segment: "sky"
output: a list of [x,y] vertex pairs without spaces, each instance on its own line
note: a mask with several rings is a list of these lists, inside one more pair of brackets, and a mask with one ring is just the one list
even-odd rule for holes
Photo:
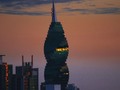
[[[77,86],[82,90],[120,90],[120,33],[120,1],[118,0],[56,0],[57,19],[61,22],[65,32],[65,35],[68,41],[69,47],[69,55],[67,60],[67,64],[70,72],[70,76],[69,83],[73,83]],[[45,38],[46,38],[50,23],[51,23],[51,1],[47,0],[0,0],[0,54],[5,54],[4,61],[10,64],[14,64],[14,67],[21,64],[21,56],[24,55],[25,57],[25,61],[30,61],[30,56],[34,54],[34,67],[39,67],[40,77],[40,82],[44,82],[44,68],[46,64],[46,60],[45,59],[43,50]]]

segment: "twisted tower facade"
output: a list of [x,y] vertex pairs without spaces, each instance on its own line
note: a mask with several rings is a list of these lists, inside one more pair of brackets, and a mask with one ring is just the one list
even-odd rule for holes
[[65,90],[67,83],[68,85],[69,76],[69,72],[66,62],[66,60],[68,56],[69,51],[69,47],[67,41],[65,37],[63,28],[60,22],[57,21],[55,9],[54,0],[52,2],[52,21],[48,31],[47,37],[45,41],[44,48],[44,52],[47,63],[45,69],[44,75],[45,79],[45,84],[57,84],[61,85],[62,90]]

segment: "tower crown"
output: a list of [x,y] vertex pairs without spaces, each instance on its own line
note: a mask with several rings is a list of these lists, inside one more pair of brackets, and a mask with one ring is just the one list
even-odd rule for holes
[[52,22],[57,22],[57,20],[55,8],[54,0],[52,0]]

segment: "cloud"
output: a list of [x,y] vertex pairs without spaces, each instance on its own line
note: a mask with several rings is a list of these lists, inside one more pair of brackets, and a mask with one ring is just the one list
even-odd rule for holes
[[[47,4],[51,3],[52,0],[0,0],[0,14],[8,14],[23,15],[47,15],[48,13],[49,12],[45,12],[41,11],[43,12],[39,11],[29,11],[29,12],[26,10],[26,11],[23,9],[30,9],[28,8],[44,5],[42,4]],[[56,0],[56,3],[63,3],[75,1],[81,1],[79,0]]]
[[76,8],[78,9],[68,8],[64,8],[64,11],[71,12],[78,12],[82,14],[120,14],[120,8],[116,7],[109,7],[107,8],[101,8],[87,9],[80,9]]
[[[8,14],[23,15],[48,15],[51,13],[49,12],[44,11],[41,9],[38,10],[39,7],[41,7],[46,4],[50,4],[52,0],[0,0],[0,14]],[[95,1],[88,2],[90,1],[88,0],[56,0],[56,3],[65,3],[69,4],[69,8],[67,4],[66,6],[65,4],[62,8],[62,11],[57,11],[59,12],[57,13],[61,12],[60,13],[64,12],[62,13],[73,12],[79,12],[81,14],[120,14],[120,7],[114,6],[112,5],[114,4],[111,4],[107,3],[106,5],[110,7],[102,7],[102,8],[97,6],[97,3],[92,3]],[[89,2],[89,3],[88,6],[85,6],[89,8],[82,7],[82,5],[87,5],[84,3],[86,3]],[[76,8],[73,8],[72,6],[74,4],[79,7]],[[35,8],[31,10],[30,9],[30,8]],[[71,2],[76,2],[74,3],[69,3]],[[66,8],[67,6],[68,8]]]
[[114,7],[111,7],[107,8],[97,8],[96,10],[92,10],[95,12],[93,13],[100,14],[120,14],[120,8]]
[[49,12],[33,12],[21,11],[14,11],[10,10],[6,10],[4,11],[0,11],[0,13],[4,14],[8,14],[19,15],[31,15],[35,16],[40,15],[49,15]]
[[[12,8],[16,9],[14,8],[19,9],[29,7],[33,7],[37,5],[46,4],[52,3],[50,2],[53,0],[1,0],[0,3],[0,7],[8,8]],[[62,3],[76,1],[82,1],[80,0],[56,0],[56,3]]]

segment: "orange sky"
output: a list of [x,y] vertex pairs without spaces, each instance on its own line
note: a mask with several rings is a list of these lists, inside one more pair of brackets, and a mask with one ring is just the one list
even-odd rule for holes
[[[98,56],[100,57],[104,56],[109,57],[119,57],[120,55],[120,41],[119,43],[120,35],[120,31],[119,33],[120,25],[119,27],[120,20],[119,15],[77,15],[73,16],[58,16],[60,22],[61,20],[63,27],[65,31],[65,34],[68,40],[70,48],[70,57],[80,58],[81,54],[84,57],[90,56],[94,57]],[[1,46],[0,44],[1,51],[0,53],[3,54],[11,54],[15,55],[15,54],[19,55],[24,54],[28,54],[40,53],[43,57],[43,47],[44,41],[48,31],[49,26],[51,21],[51,17],[49,16],[24,16],[6,15],[0,15],[0,29],[1,31],[0,36],[0,40]]]
[[[69,12],[67,13],[58,13],[57,16],[58,20],[62,23],[65,33],[65,35],[68,41],[69,45],[70,52],[67,61],[70,72],[70,82],[75,83],[80,87],[83,88],[80,90],[107,90],[107,85],[109,88],[109,82],[111,85],[111,89],[108,90],[114,90],[112,89],[116,87],[120,88],[119,87],[118,82],[120,81],[119,78],[120,72],[119,74],[120,53],[120,15],[118,14],[81,14],[78,12]],[[43,79],[43,74],[45,65],[45,61],[43,49],[44,42],[47,35],[48,29],[51,22],[51,16],[48,15],[44,16],[14,15],[4,14],[0,14],[0,54],[7,54],[3,61],[7,61],[9,63],[14,64],[14,66],[19,65],[21,65],[21,55],[25,55],[26,61],[29,61],[31,55],[33,54],[35,59],[34,60],[34,66],[37,67],[43,67],[39,69],[41,74],[42,71],[42,81]],[[103,3],[98,3],[100,1],[96,0],[96,3],[99,7],[103,5],[104,7]],[[61,11],[62,10],[58,7],[62,7],[59,3],[57,9]],[[51,6],[46,5],[45,11],[46,10]],[[102,89],[97,89],[100,87],[106,87],[105,89],[101,88]],[[112,3],[117,6],[118,6],[118,3]],[[72,8],[71,4],[67,6]],[[95,83],[96,84],[96,88],[94,89],[94,88]],[[107,84],[105,84],[101,82],[105,82]],[[114,0],[109,0],[112,1]],[[84,3],[87,4],[89,3]],[[64,6],[65,7],[66,3]],[[35,9],[34,7],[33,10]],[[93,81],[92,83],[90,82]],[[120,89],[115,89],[118,90]]]

